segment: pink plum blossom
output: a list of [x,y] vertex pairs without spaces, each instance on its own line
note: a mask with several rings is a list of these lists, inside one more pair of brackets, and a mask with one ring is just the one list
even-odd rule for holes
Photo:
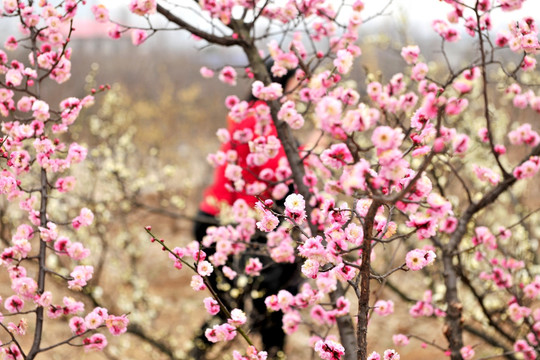
[[106,337],[102,334],[98,333],[84,339],[83,342],[84,347],[85,351],[89,351],[94,350],[100,351],[104,349],[107,345],[107,341]]
[[236,85],[236,79],[237,75],[236,71],[233,67],[229,66],[225,66],[220,72],[218,77],[220,81],[221,81],[229,85],[234,86]]
[[394,311],[394,304],[392,300],[378,300],[373,306],[375,312],[381,316],[386,316],[392,314]]
[[419,55],[420,50],[418,46],[416,45],[410,45],[406,47],[403,47],[401,51],[401,55],[403,58],[407,63],[407,64],[411,65],[416,63]]
[[110,333],[115,336],[121,335],[127,331],[127,327],[129,323],[129,320],[126,315],[119,316],[111,315],[107,315],[109,316],[105,319],[105,323]]
[[135,29],[131,31],[131,38],[133,45],[135,45],[137,46],[142,44],[148,37],[148,33],[144,30],[139,29]]

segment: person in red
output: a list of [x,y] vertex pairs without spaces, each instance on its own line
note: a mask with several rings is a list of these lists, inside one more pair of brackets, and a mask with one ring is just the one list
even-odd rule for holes
[[[257,201],[256,195],[263,199],[272,198],[273,183],[277,180],[275,173],[280,171],[280,163],[282,166],[287,159],[283,148],[277,139],[277,132],[272,122],[262,126],[257,119],[257,109],[268,107],[264,101],[256,100],[249,101],[248,117],[238,121],[228,117],[228,135],[231,139],[223,143],[220,150],[224,154],[234,152],[236,157],[235,166],[241,169],[241,174],[242,186],[235,187],[234,181],[229,173],[235,171],[226,163],[215,168],[213,183],[204,191],[204,197],[198,208],[207,215],[216,216],[220,213],[220,204],[232,205],[237,199],[243,199],[252,208]],[[265,154],[256,155],[250,151],[249,141],[258,138],[260,142],[266,142],[264,146],[274,148],[275,154],[270,158],[257,160],[256,157],[265,157]],[[266,187],[266,191],[260,192],[261,187]],[[262,110],[264,113],[268,110]]]
[[[293,192],[293,186],[279,181],[288,177],[290,173],[284,150],[277,138],[277,132],[270,116],[269,109],[265,102],[250,96],[247,104],[239,105],[240,111],[232,110],[228,120],[228,131],[222,133],[221,154],[235,158],[232,162],[223,161],[215,170],[212,184],[205,189],[194,226],[194,236],[201,244],[208,228],[218,224],[217,218],[223,205],[232,206],[237,199],[242,199],[252,208],[259,199],[274,199],[277,207],[282,206],[286,195]],[[262,261],[265,265],[259,277],[255,278],[251,284],[238,284],[227,279],[216,269],[209,279],[213,288],[219,292],[220,296],[229,307],[243,308],[248,296],[252,307],[251,315],[252,331],[257,332],[261,335],[263,346],[268,353],[268,359],[284,358],[283,350],[285,339],[280,312],[268,313],[264,302],[265,298],[284,289],[296,294],[300,278],[298,264],[283,264],[271,263],[271,259],[262,257]],[[204,337],[204,330],[211,325],[211,320],[203,325],[200,333],[194,341],[194,347],[190,353],[191,358],[204,360],[204,354],[212,344]],[[285,94],[296,86],[295,71],[289,71],[286,75],[276,78],[272,77],[272,82],[281,83]],[[251,242],[266,243],[266,238],[263,233],[258,232],[252,237]],[[209,257],[215,249],[202,247]],[[269,72],[273,63],[267,63]],[[260,294],[254,298],[250,296],[254,293]],[[246,259],[236,259],[241,263]]]

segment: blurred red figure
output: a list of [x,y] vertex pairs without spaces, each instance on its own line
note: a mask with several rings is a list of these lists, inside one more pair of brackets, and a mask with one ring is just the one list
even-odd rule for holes
[[[243,199],[252,209],[258,199],[252,194],[249,194],[247,189],[256,182],[264,182],[268,189],[260,195],[263,198],[270,198],[272,188],[271,183],[276,181],[275,175],[266,182],[261,180],[261,171],[267,169],[275,173],[281,162],[286,161],[286,154],[280,145],[276,156],[267,160],[263,165],[257,166],[247,159],[250,153],[249,142],[238,138],[243,135],[237,135],[235,140],[234,134],[254,134],[248,136],[250,140],[258,136],[256,133],[257,120],[255,115],[251,115],[238,122],[228,117],[228,132],[230,135],[230,140],[222,144],[220,150],[225,154],[233,149],[236,153],[236,165],[242,169],[241,178],[245,181],[245,185],[241,191],[233,191],[234,186],[233,182],[226,176],[227,163],[219,166],[215,169],[213,182],[204,192],[204,197],[198,208],[207,215],[215,216],[219,215],[221,202],[231,206],[237,199]],[[267,141],[273,137],[277,138],[277,132],[271,121],[264,136]],[[265,102],[252,100],[249,104],[251,110],[255,111],[258,106],[266,106]]]
[[[226,154],[233,149],[236,154],[235,168],[229,167],[227,162],[215,168],[213,183],[205,189],[203,199],[200,204],[197,219],[194,225],[194,236],[201,244],[208,228],[218,224],[217,217],[220,213],[221,205],[233,205],[236,200],[243,199],[252,209],[257,201],[256,193],[260,198],[274,200],[277,206],[283,206],[284,199],[288,193],[292,193],[292,187],[284,184],[275,186],[276,182],[275,173],[288,168],[284,148],[278,143],[275,156],[270,158],[261,165],[257,165],[257,160],[250,153],[249,141],[262,135],[267,144],[277,138],[277,132],[272,120],[268,117],[268,124],[262,127],[255,114],[258,111],[266,112],[266,102],[256,99],[251,95],[248,101],[248,116],[239,120],[228,117],[228,133],[222,133],[225,140],[219,150]],[[251,330],[260,334],[269,359],[284,358],[283,349],[285,342],[285,334],[282,328],[281,312],[268,313],[264,300],[268,296],[277,294],[279,290],[286,289],[292,293],[296,293],[300,278],[297,263],[275,264],[269,265],[272,261],[267,256],[259,256],[265,265],[260,276],[253,278],[253,282],[248,286],[230,281],[219,271],[215,271],[209,278],[213,288],[218,290],[219,294],[230,307],[243,308],[246,301],[251,301],[253,311],[250,315]],[[213,344],[204,337],[204,330],[212,325],[212,319],[203,325],[201,332],[194,341],[194,347],[189,355],[194,359],[204,359],[205,352]],[[272,78],[273,82],[281,83],[285,94],[296,87],[295,71],[290,71],[281,78]],[[266,238],[263,233],[258,232],[252,237],[251,242],[266,243]],[[203,247],[208,256],[214,253],[216,249]],[[235,189],[235,180],[238,177],[242,183]],[[247,258],[243,257],[240,261],[241,267],[245,265]],[[273,193],[279,193],[279,199],[271,199]],[[253,291],[260,294],[255,298],[250,297]],[[266,188],[261,194],[259,190],[262,185]],[[234,292],[244,293],[234,297]],[[270,70],[272,64],[268,64],[266,69]],[[226,319],[219,319],[220,323]]]

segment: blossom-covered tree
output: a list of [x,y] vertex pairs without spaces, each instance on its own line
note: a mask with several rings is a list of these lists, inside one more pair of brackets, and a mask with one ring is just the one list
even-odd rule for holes
[[[536,245],[528,221],[536,216],[537,208],[514,210],[525,199],[518,196],[520,185],[531,181],[540,168],[540,139],[534,124],[509,121],[514,108],[534,116],[540,103],[533,89],[537,83],[535,54],[539,51],[537,23],[533,17],[515,18],[506,31],[494,32],[492,20],[497,13],[520,9],[525,0],[448,1],[447,19],[433,19],[432,28],[440,37],[442,66],[429,65],[423,60],[419,46],[403,44],[404,71],[382,79],[368,72],[366,87],[353,88],[346,82],[354,63],[363,61],[357,35],[363,21],[364,2],[286,1],[202,1],[186,5],[174,2],[130,1],[130,11],[147,19],[145,28],[114,24],[110,33],[114,38],[129,30],[136,46],[161,29],[154,21],[163,17],[170,22],[165,28],[188,31],[205,44],[240,47],[246,56],[245,76],[254,80],[252,94],[268,104],[253,114],[263,130],[248,137],[254,157],[262,164],[273,156],[261,137],[266,123],[273,120],[288,161],[274,178],[285,187],[293,183],[297,194],[287,196],[283,213],[275,209],[273,201],[260,199],[253,218],[241,203],[232,207],[233,224],[209,231],[204,245],[215,244],[218,253],[209,257],[195,244],[171,249],[161,241],[164,250],[168,250],[178,269],[187,264],[195,273],[191,286],[198,291],[209,289],[214,297],[205,303],[212,314],[220,298],[205,279],[217,267],[235,277],[222,260],[250,248],[250,237],[256,229],[268,233],[268,247],[261,252],[281,263],[290,259],[282,253],[293,253],[302,260],[302,272],[308,280],[297,295],[283,293],[266,298],[269,311],[283,311],[284,325],[291,334],[302,324],[311,327],[313,348],[323,359],[399,359],[397,352],[389,348],[381,355],[368,349],[367,334],[370,317],[390,315],[396,306],[392,300],[374,299],[372,290],[376,280],[413,304],[410,310],[411,317],[441,317],[447,345],[431,344],[453,359],[473,359],[476,346],[464,344],[465,331],[491,346],[492,352],[482,349],[482,354],[497,354],[509,358],[537,358],[539,313],[536,307],[538,275],[535,271]],[[271,83],[263,61],[270,56],[275,62],[271,70],[274,77],[296,68],[298,84],[294,101],[277,83]],[[217,165],[229,161],[227,176],[232,191],[240,191],[255,184],[246,184],[232,154],[216,154],[209,159]],[[231,321],[207,331],[209,341],[228,341],[239,332],[252,344],[240,323],[233,321],[231,309],[224,309]],[[310,121],[330,145],[297,148],[293,132],[302,128]],[[401,272],[419,272],[410,278],[420,281],[422,275],[428,277],[430,286],[425,291],[403,290],[391,280],[402,276]],[[454,43],[472,44],[473,53],[462,66],[448,58],[446,48]],[[242,119],[248,110],[247,102],[231,97],[227,102],[232,119]],[[239,71],[229,65],[219,70],[219,81],[235,86]],[[423,339],[422,334],[395,334],[396,345],[408,344],[410,338]],[[249,348],[245,357],[235,352],[235,358],[264,358],[265,354]],[[255,256],[244,270],[247,275],[259,273]],[[217,134],[223,141],[246,134],[229,134],[224,129]],[[340,341],[326,334],[334,325],[339,329]],[[201,68],[201,75],[208,78],[214,76],[214,69]],[[96,17],[105,20],[104,8],[96,7]],[[301,309],[310,314],[310,321],[302,321]]]
[[[12,292],[2,294],[3,308],[8,312],[0,315],[2,357],[6,359],[34,359],[40,354],[66,344],[100,350],[107,346],[107,338],[99,330],[106,327],[113,336],[126,332],[128,317],[109,314],[107,309],[99,307],[85,311],[84,303],[74,298],[70,291],[81,291],[92,278],[94,268],[86,261],[91,251],[77,240],[77,231],[92,224],[95,215],[89,208],[69,209],[69,193],[76,185],[76,178],[69,175],[70,169],[85,159],[88,150],[66,136],[82,110],[94,104],[94,93],[106,90],[104,85],[81,99],[69,96],[56,105],[50,102],[48,94],[53,88],[66,82],[71,76],[71,56],[70,37],[74,33],[73,20],[82,1],[66,1],[54,4],[43,1],[3,1],[0,16],[18,24],[18,32],[8,36],[0,52],[0,113],[2,118],[0,194],[8,201],[19,206],[9,212],[10,222],[16,229],[9,240],[5,238],[0,257],[0,264],[9,277]],[[65,333],[59,332],[53,337],[45,335],[55,318],[66,318]],[[61,272],[51,268],[51,256],[70,258],[70,267]],[[63,284],[60,290],[51,285],[53,278]]]

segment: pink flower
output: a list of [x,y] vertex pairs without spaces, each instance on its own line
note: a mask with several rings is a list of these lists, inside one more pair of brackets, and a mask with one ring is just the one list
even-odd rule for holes
[[233,164],[228,164],[225,170],[224,174],[226,178],[234,182],[235,181],[240,180],[242,176],[242,169],[240,166]]
[[225,277],[226,277],[231,280],[232,280],[237,277],[237,272],[236,272],[229,267],[227,266],[223,266],[222,270]]
[[537,62],[535,58],[529,55],[528,55],[523,58],[523,63],[522,61],[521,67],[523,71],[530,71],[535,69],[536,65]]
[[250,258],[247,263],[245,267],[245,272],[247,275],[256,276],[260,275],[260,271],[262,270],[262,264],[258,258]]
[[[88,329],[95,329],[102,325],[105,320],[102,314],[100,314],[100,310],[96,311],[95,310],[87,314],[87,315],[84,319],[85,324]],[[97,308],[95,309],[99,309],[101,308]]]
[[323,164],[333,169],[339,169],[343,166],[353,162],[353,158],[347,146],[343,143],[333,145],[328,149],[324,151],[320,156],[320,158]]
[[228,323],[233,326],[238,327],[246,323],[247,319],[246,315],[242,310],[235,308],[229,313],[231,313],[231,317],[232,318],[228,319]]
[[495,41],[495,44],[499,47],[503,47],[507,45],[509,43],[510,39],[510,35],[508,32],[504,31],[505,32],[501,32],[497,33]]
[[234,86],[236,85],[236,79],[237,75],[236,71],[233,67],[229,66],[225,66],[221,71],[218,76],[219,80],[229,85]]
[[32,105],[33,116],[34,116],[37,120],[44,121],[50,118],[49,111],[49,106],[45,101],[39,100],[35,100]]
[[38,297],[37,298],[35,301],[36,304],[45,308],[49,307],[52,301],[52,294],[50,291],[46,291]]
[[46,229],[45,227],[38,227],[38,228],[40,232],[40,236],[43,241],[48,242],[56,240],[58,233],[56,224],[49,222],[48,221]]
[[266,360],[268,356],[267,352],[265,351],[259,351],[254,347],[256,346],[249,346],[246,350],[246,357],[243,357],[237,350],[233,351],[233,360]]
[[268,310],[275,311],[279,311],[280,309],[280,304],[279,304],[277,295],[274,294],[265,298],[265,304]]
[[420,62],[415,65],[412,70],[411,75],[411,79],[416,80],[414,81],[419,81],[423,80],[426,76],[429,70],[429,69],[426,63]]
[[72,143],[69,148],[68,153],[66,160],[73,163],[79,163],[83,161],[86,157],[87,153],[87,149],[76,143]]
[[7,50],[12,51],[16,50],[18,46],[18,43],[15,37],[13,36],[9,36],[6,41],[5,40],[4,46]]
[[463,154],[468,150],[469,146],[470,139],[469,138],[466,134],[457,134],[454,138],[452,142],[454,153],[459,154]]
[[74,260],[80,260],[84,259],[90,255],[90,250],[85,248],[84,247],[80,242],[70,243],[66,248],[66,249],[68,256]]
[[69,322],[69,326],[72,332],[77,335],[81,335],[83,333],[87,330],[85,322],[83,318],[76,316],[71,318]]
[[109,12],[107,8],[102,4],[97,4],[99,5],[94,5],[90,8],[95,18],[96,22],[101,23],[105,23],[109,21]]
[[220,309],[219,303],[217,301],[211,297],[208,297],[203,300],[203,302],[207,312],[212,315],[217,315],[215,314],[219,313]]
[[197,273],[202,276],[209,276],[213,271],[213,266],[208,261],[204,260],[205,261],[200,261],[197,266]]
[[111,24],[108,29],[108,36],[112,39],[118,39],[121,37],[122,31],[123,30],[119,25],[115,24]]
[[275,215],[270,212],[266,210],[262,210],[262,216],[261,220],[256,223],[257,228],[262,231],[265,232],[269,232],[275,229],[279,224],[279,220]]
[[156,12],[156,0],[132,0],[130,4],[129,5],[129,10],[134,13],[138,15],[143,15],[152,14]]
[[344,355],[345,351],[344,347],[340,344],[332,340],[320,340],[315,343],[314,349],[319,355],[321,359],[330,360],[337,360],[341,359],[341,356]]
[[31,278],[27,277],[20,277],[12,280],[12,289],[19,295],[25,298],[30,300],[34,298],[36,294],[37,288],[37,284],[35,280]]
[[24,318],[20,320],[18,324],[12,323],[14,322],[10,322],[7,324],[7,328],[10,333],[17,335],[25,335],[28,327],[27,320]]
[[336,315],[339,316],[344,316],[349,314],[350,308],[350,301],[346,298],[343,296],[341,296],[337,299],[336,304]]
[[380,151],[399,148],[403,139],[403,134],[400,128],[394,129],[388,126],[378,126],[374,131],[371,138],[373,145]]
[[284,332],[288,335],[290,335],[294,333],[298,330],[298,327],[301,322],[301,317],[299,312],[294,310],[288,312],[283,316],[282,323],[283,323],[282,327]]
[[301,268],[302,273],[307,277],[310,278],[315,279],[317,276],[319,269],[319,263],[317,260],[313,259],[307,259],[303,264]]
[[405,346],[409,344],[409,339],[406,335],[402,334],[394,334],[392,338],[395,345],[398,346]]
[[540,143],[540,135],[535,131],[534,131],[529,123],[525,123],[514,130],[508,133],[508,137],[511,144],[516,145],[526,144],[534,147]]
[[457,115],[467,108],[468,104],[468,100],[463,98],[457,98],[453,97],[448,99],[445,110],[448,115]]
[[352,66],[354,58],[352,53],[345,49],[342,49],[337,51],[337,55],[336,59],[334,59],[333,63],[336,67],[338,72],[342,74],[347,74],[350,70]]
[[500,180],[500,176],[491,169],[489,168],[481,167],[475,164],[473,164],[473,170],[475,174],[480,181],[489,181],[492,185],[496,185]]
[[537,51],[537,50],[540,46],[538,39],[538,35],[536,33],[532,32],[528,34],[527,34],[522,37],[521,38],[521,45],[522,49],[526,52],[531,52],[533,53]]
[[262,100],[268,101],[273,100],[280,98],[283,94],[283,89],[281,84],[277,83],[272,83],[266,87],[261,81],[255,81],[252,85],[252,92],[253,96]]
[[105,323],[110,333],[115,336],[121,335],[127,331],[127,327],[129,323],[129,320],[126,315],[118,316],[113,315],[109,315],[105,321]]
[[4,307],[11,313],[16,313],[21,311],[24,306],[24,302],[19,296],[15,295],[14,295],[7,298],[4,303]]
[[76,181],[75,177],[71,176],[69,176],[62,178],[58,178],[58,179],[55,184],[55,186],[59,192],[64,193],[71,191],[75,186]]
[[66,315],[78,313],[82,312],[84,309],[84,304],[81,302],[77,301],[71,297],[64,297],[63,300],[64,307],[63,310],[64,315]]
[[212,78],[214,75],[214,71],[204,66],[200,68],[200,73],[203,78]]
[[304,119],[302,115],[297,112],[295,108],[295,103],[290,100],[284,103],[278,113],[278,119],[287,122],[292,129],[297,129],[301,128],[304,124]]
[[236,337],[237,332],[235,327],[227,323],[220,325],[216,325],[211,329],[206,329],[205,333],[205,337],[211,342],[215,343],[221,341],[230,341]]
[[416,45],[410,45],[406,47],[403,47],[401,51],[401,55],[406,62],[410,65],[415,64],[418,58],[420,50],[418,46]]
[[392,314],[394,311],[394,304],[392,300],[378,300],[374,305],[373,307],[375,312],[381,316],[386,316]]
[[305,210],[305,201],[302,195],[300,194],[290,194],[285,200],[285,207],[288,211],[293,212],[300,212]]
[[418,249],[414,249],[416,250],[409,251],[406,256],[406,263],[407,267],[411,270],[416,271],[421,269],[427,265],[427,260],[426,262],[425,255],[426,255],[425,251]]
[[383,359],[386,360],[400,360],[400,356],[395,350],[391,349],[388,349],[384,351],[383,355]]
[[469,93],[472,89],[473,87],[473,83],[469,80],[463,79],[459,79],[452,84],[453,88],[459,92],[461,94],[465,94]]
[[464,360],[470,360],[474,358],[475,352],[472,346],[468,345],[466,346],[465,346],[460,349],[460,353]]
[[498,144],[494,146],[494,150],[497,154],[502,155],[506,153],[506,147],[504,145]]
[[6,86],[11,87],[16,87],[20,85],[21,85],[23,78],[21,71],[12,68],[7,71],[5,76]]
[[536,358],[536,352],[533,347],[532,347],[528,344],[526,340],[517,340],[514,344],[514,351],[522,353],[524,356],[525,360],[535,360]]
[[18,1],[16,0],[5,0],[4,2],[3,0],[4,9],[6,13],[10,14],[14,12],[18,9]]
[[88,226],[92,224],[94,219],[94,215],[92,211],[90,209],[83,207],[80,211],[78,218],[81,226]]
[[97,350],[100,351],[104,349],[107,345],[107,341],[106,337],[102,334],[95,334],[83,340],[83,343],[85,351]]
[[131,33],[131,38],[133,45],[137,46],[141,44],[147,39],[148,35],[146,31],[145,30],[137,29],[133,29]]
[[324,130],[331,131],[334,125],[340,122],[341,115],[342,111],[342,103],[335,98],[330,96],[326,96],[319,101],[315,109],[315,113],[317,118],[321,120],[321,128]]
[[410,220],[406,222],[406,225],[410,227],[416,227],[417,231],[416,233],[419,239],[425,239],[435,235],[436,231],[437,223],[436,221],[437,220],[426,214],[418,213],[414,213],[409,216]]
[[539,171],[540,167],[540,158],[537,156],[531,156],[528,160],[523,163],[515,168],[513,172],[513,176],[517,179],[523,179],[532,177]]
[[203,279],[200,275],[193,275],[192,278],[190,285],[195,291],[201,291],[206,289],[206,286]]
[[87,283],[92,277],[94,269],[93,266],[85,265],[80,266],[76,266],[70,275],[72,279],[68,281],[68,288],[75,290],[81,290]]

